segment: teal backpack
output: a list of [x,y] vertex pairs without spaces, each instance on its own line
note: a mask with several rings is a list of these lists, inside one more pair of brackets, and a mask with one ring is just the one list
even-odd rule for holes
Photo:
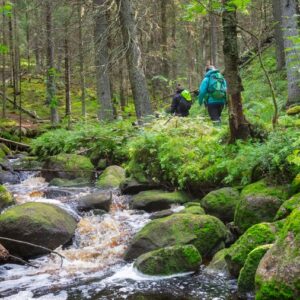
[[223,75],[219,72],[214,72],[216,73],[212,73],[209,78],[208,88],[208,92],[211,97],[215,99],[225,99],[226,97],[226,83]]

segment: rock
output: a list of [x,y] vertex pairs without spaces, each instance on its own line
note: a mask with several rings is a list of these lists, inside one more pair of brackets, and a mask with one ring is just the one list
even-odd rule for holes
[[183,246],[176,246],[168,247],[152,251],[139,256],[134,265],[139,271],[145,274],[150,275],[170,275],[178,273],[190,272],[198,270],[202,260],[201,256],[195,246],[191,245],[185,245]]
[[1,171],[0,174],[0,184],[6,184],[4,183],[15,184],[20,183],[20,178],[17,173],[15,173],[8,171]]
[[0,161],[1,161],[7,156],[12,155],[12,152],[10,150],[5,144],[1,143],[0,144]]
[[120,184],[125,178],[125,170],[122,168],[118,166],[108,166],[100,176],[97,181],[96,184],[97,187],[105,189],[110,188],[118,188]]
[[93,209],[97,209],[104,210],[107,212],[109,211],[112,201],[112,192],[101,191],[99,192],[93,193],[83,197],[81,197],[77,204],[77,206],[78,210],[83,211],[88,211]]
[[282,229],[279,233],[276,241],[270,250],[265,254],[258,267],[255,278],[256,290],[256,299],[261,300],[273,300],[300,299],[300,208],[296,208],[287,219]]
[[293,196],[288,200],[283,203],[277,212],[276,217],[275,215],[275,220],[278,220],[283,219],[289,216],[290,214],[295,208],[300,207],[300,193],[297,194]]
[[276,237],[276,234],[280,227],[277,223],[262,223],[251,226],[229,249],[225,257],[230,274],[235,277],[239,276],[240,271],[244,265],[246,260],[249,253],[257,247],[263,245],[273,243]]
[[217,252],[213,257],[211,261],[207,267],[207,270],[210,272],[220,272],[224,274],[225,276],[229,276],[230,275],[227,264],[225,259],[228,249],[225,248]]
[[167,209],[171,208],[171,204],[182,204],[191,200],[189,196],[182,192],[169,192],[158,190],[153,190],[149,191],[145,191],[133,196],[131,204],[130,204],[132,209],[137,209],[144,210],[150,212]]
[[228,188],[222,188],[211,192],[204,197],[201,201],[201,205],[208,214],[215,216],[220,219],[225,223],[233,221],[235,209],[237,205],[240,200],[240,196],[239,192],[235,189],[227,187]]
[[5,186],[1,185],[0,186],[0,213],[3,209],[15,204],[12,194],[7,190]]
[[49,186],[66,187],[85,187],[90,185],[90,181],[88,179],[84,178],[77,178],[72,180],[57,178],[55,178],[50,181]]
[[271,248],[272,244],[269,244],[265,245],[259,246],[252,250],[248,255],[244,265],[240,272],[240,274],[238,278],[238,292],[240,295],[244,295],[249,292],[253,292],[255,289],[255,277],[256,271],[261,260],[267,251]]
[[224,224],[215,217],[206,215],[186,214],[173,214],[172,216],[154,220],[149,223],[136,234],[125,255],[125,260],[130,260],[136,258],[142,254],[156,249],[170,246],[192,244],[197,248],[202,257],[211,257],[219,250],[224,247],[224,243],[226,240],[228,233]]
[[238,204],[236,208],[234,219],[234,223],[239,229],[241,233],[245,232],[248,228],[255,224],[263,222],[272,222],[278,210],[281,205],[287,198],[287,193],[283,187],[278,187],[268,186],[264,180],[246,186],[243,190],[241,194],[241,200]]
[[188,203],[184,203],[184,207],[188,208],[194,206],[201,207],[201,204],[198,202],[186,202]]
[[0,264],[2,263],[6,263],[8,261],[9,257],[9,253],[7,249],[1,244],[0,245]]
[[[12,207],[0,215],[0,236],[27,242],[53,249],[70,241],[76,229],[76,222],[72,216],[62,209],[56,206],[50,204],[33,202],[28,202],[28,203]],[[24,258],[28,258],[48,253],[46,250],[13,242],[3,241],[2,243],[5,248],[13,255],[19,256]]]
[[167,210],[158,211],[151,214],[150,219],[156,219],[166,217],[171,215],[175,213],[170,209],[165,209]]
[[300,114],[300,105],[296,105],[296,106],[291,107],[288,109],[286,113],[288,114],[286,115],[295,115]]
[[[57,178],[68,179],[85,178],[89,180],[93,177],[93,166],[88,157],[74,154],[65,154],[63,153],[58,155],[50,157],[47,159],[43,166],[42,175],[47,181],[51,181],[52,179]],[[52,171],[46,171],[48,170],[54,170]]]
[[134,178],[126,178],[125,180],[121,182],[120,187],[122,194],[128,194],[133,195],[143,191],[159,189],[161,187],[157,184],[148,182],[142,182],[142,183],[138,181]]
[[188,213],[192,214],[205,215],[205,213],[204,209],[200,206],[190,206],[186,208],[179,212],[180,213]]
[[43,163],[39,161],[37,157],[27,156],[23,156],[25,157],[20,158],[20,160],[13,165],[13,169],[22,170],[41,170],[43,165]]
[[53,199],[63,197],[68,197],[72,196],[72,192],[68,190],[53,188],[47,188],[43,193],[45,198],[49,199]]

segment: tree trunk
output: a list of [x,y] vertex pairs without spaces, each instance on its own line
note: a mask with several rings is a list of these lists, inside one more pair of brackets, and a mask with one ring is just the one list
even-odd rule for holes
[[[5,118],[6,116],[6,52],[7,51],[3,50],[2,55],[2,118]],[[2,44],[5,45],[6,45],[5,31],[6,31],[6,19],[5,12],[3,9],[2,16]],[[1,4],[2,4],[4,8],[5,5],[5,1],[4,0]]]
[[238,55],[237,32],[237,20],[236,9],[232,6],[228,7],[229,0],[223,0],[224,5],[225,7],[222,18],[224,39],[224,43],[223,47],[225,67],[225,75],[228,85],[228,100],[229,116],[230,138],[230,142],[234,142],[238,139],[247,139],[250,134],[249,124],[246,119],[243,112],[241,93],[243,88],[238,68],[239,55]]
[[276,52],[277,66],[277,70],[282,70],[285,66],[285,60],[284,43],[282,27],[282,14],[280,0],[272,0],[273,14],[273,16],[275,24],[274,34],[276,45]]
[[138,39],[137,32],[136,24],[130,0],[117,0],[119,8],[118,10],[121,24],[123,39],[124,44],[126,51],[127,62],[132,91],[134,100],[136,113],[139,122],[143,121],[142,119],[148,115],[152,114],[152,111],[149,94],[147,89],[147,85],[143,67],[141,52]]
[[19,41],[18,22],[17,12],[16,5],[17,4],[16,0],[14,1],[13,2],[13,31],[12,31],[14,34],[13,38],[14,40],[14,53],[15,53],[14,57],[15,61],[14,60],[15,70],[15,93],[14,100],[16,104],[17,102],[16,98],[18,94],[19,96],[20,90],[20,84],[19,80],[20,76],[20,56]]
[[95,49],[96,76],[97,84],[97,95],[100,107],[99,114],[99,119],[106,121],[113,119],[113,109],[111,93],[110,85],[109,72],[109,62],[108,39],[108,32],[107,9],[107,5],[106,0],[94,0],[94,3],[96,11],[95,29],[94,33]]
[[71,104],[70,87],[71,83],[70,70],[70,61],[69,48],[68,33],[65,38],[64,44],[65,56],[65,99],[66,106],[65,108],[65,112],[66,116],[70,116],[71,114]]
[[288,82],[288,99],[287,104],[288,106],[296,103],[300,103],[300,75],[299,71],[300,67],[300,54],[299,43],[292,40],[299,37],[298,21],[298,4],[296,0],[281,0],[282,20],[284,43],[285,53],[287,74]]
[[169,76],[168,54],[168,35],[167,16],[167,12],[168,0],[161,0],[161,43],[162,63],[162,75],[166,78],[170,77]]
[[53,31],[52,9],[51,0],[46,0],[46,36],[47,42],[46,40],[47,46],[47,89],[46,93],[47,93],[46,101],[50,106],[50,113],[51,122],[53,126],[57,125],[59,121],[59,118],[57,110],[57,102],[56,95],[55,78],[54,57]]
[[217,49],[218,45],[217,26],[217,18],[214,14],[212,6],[210,0],[210,9],[212,10],[210,14],[209,15],[210,33],[210,63],[215,66],[217,66]]

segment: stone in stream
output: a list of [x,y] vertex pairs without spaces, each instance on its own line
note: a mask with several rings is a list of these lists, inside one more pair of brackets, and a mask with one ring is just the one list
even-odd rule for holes
[[201,255],[199,253],[196,247],[192,245],[184,245],[182,246],[175,246],[163,248],[146,253],[138,257],[134,264],[134,268],[135,267],[141,272],[148,275],[170,275],[178,273],[191,272],[198,270],[202,261]]
[[237,205],[240,200],[240,196],[239,192],[235,189],[228,187],[222,188],[211,192],[206,195],[200,202],[206,213],[214,216],[226,223],[233,221],[235,209]]
[[190,213],[182,214],[178,213],[164,218],[153,220],[138,232],[133,239],[125,255],[125,260],[131,260],[147,252],[161,248],[170,246],[192,244],[197,248],[203,258],[211,257],[220,249],[224,248],[228,233],[224,224],[218,219],[212,216],[191,214]]
[[143,191],[159,189],[160,187],[159,185],[154,183],[148,182],[140,182],[134,178],[126,178],[125,180],[121,182],[120,187],[122,194],[126,194],[133,195]]
[[85,187],[90,185],[90,180],[85,178],[81,178],[71,179],[73,180],[59,178],[55,178],[50,181],[49,186],[64,187]]
[[7,156],[11,155],[12,154],[11,150],[5,145],[6,144],[0,143],[0,162],[4,160],[3,159]]
[[[57,248],[58,246],[63,245],[70,241],[75,231],[77,225],[75,219],[64,210],[56,206],[51,204],[32,202],[27,203],[10,208],[0,215],[0,236],[31,243],[46,247],[52,250]],[[3,240],[0,240],[3,245],[12,255],[19,256],[23,258],[28,258],[48,253],[48,251],[46,250],[31,246]]]
[[118,188],[120,184],[125,178],[125,171],[123,168],[113,165],[115,166],[110,166],[106,168],[102,174],[99,177],[95,185],[99,188],[107,189],[112,188]]
[[275,300],[300,299],[300,209],[298,206],[287,219],[274,244],[262,259],[257,269],[255,278],[256,292],[256,299],[261,300]]
[[188,213],[192,214],[205,215],[205,213],[204,209],[200,206],[190,206],[180,211],[179,213]]
[[15,204],[12,194],[8,191],[6,187],[2,185],[0,185],[0,213],[3,209]]
[[228,248],[224,248],[216,253],[213,257],[211,261],[207,267],[207,271],[214,272],[220,272],[224,274],[225,276],[229,276],[230,275],[227,264],[225,258],[226,255],[228,251]]
[[88,211],[94,209],[103,210],[107,212],[109,211],[112,201],[112,192],[110,191],[101,191],[99,192],[93,193],[82,197],[78,200],[77,205],[77,209],[81,211]]
[[276,217],[275,215],[275,220],[278,220],[283,219],[289,216],[290,214],[295,208],[300,207],[300,193],[297,194],[293,196],[288,200],[283,203],[277,212]]
[[186,194],[182,192],[169,192],[158,190],[153,190],[149,191],[145,191],[133,196],[132,201],[130,205],[132,209],[137,209],[144,210],[148,212],[152,212],[171,208],[171,204],[183,204],[187,202],[191,201],[191,198]]
[[48,157],[43,166],[42,175],[48,182],[55,178],[70,179],[68,180],[79,178],[85,178],[90,181],[93,175],[93,170],[94,168],[91,162],[87,157],[81,155],[71,154],[67,154],[63,153],[55,156]]
[[263,222],[272,222],[276,214],[282,203],[286,200],[288,196],[286,188],[279,186],[270,186],[263,180],[252,184],[245,187],[242,191],[241,196],[241,200],[238,204],[236,208],[234,219],[234,223],[239,229],[241,233],[245,232],[248,228],[255,224]]
[[4,183],[15,184],[20,183],[20,179],[19,174],[8,171],[0,171],[0,184],[6,184]]

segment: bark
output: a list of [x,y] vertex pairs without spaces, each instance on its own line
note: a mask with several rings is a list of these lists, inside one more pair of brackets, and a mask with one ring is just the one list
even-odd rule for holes
[[94,3],[96,11],[96,16],[94,33],[95,49],[96,76],[97,84],[97,95],[100,107],[99,114],[99,119],[106,121],[113,119],[113,108],[111,92],[110,86],[109,71],[109,62],[108,39],[108,24],[106,12],[107,6],[106,0],[94,0]]
[[126,55],[129,75],[134,101],[137,118],[141,123],[143,118],[152,113],[152,111],[149,94],[147,89],[147,85],[145,76],[143,68],[143,64],[142,59],[137,32],[136,24],[133,13],[131,2],[130,0],[117,0],[119,16],[122,30],[123,40],[126,51]]
[[20,84],[19,80],[20,76],[20,58],[19,39],[18,24],[18,20],[16,6],[17,2],[15,1],[17,0],[13,1],[13,29],[14,37],[13,35],[14,43],[14,50],[15,56],[14,54],[15,76],[15,93],[14,99],[16,104],[17,102],[16,98],[18,94],[19,96],[20,90]]
[[273,16],[275,24],[274,34],[276,45],[276,50],[277,68],[278,70],[282,70],[285,66],[285,60],[284,43],[282,27],[282,16],[280,0],[272,0],[273,14]]
[[[2,118],[5,118],[6,116],[6,55],[5,51],[3,51],[2,56]],[[5,36],[6,28],[6,18],[5,13],[3,10],[2,17],[2,44],[5,45],[6,45],[6,40]],[[1,4],[4,6],[5,6],[5,2],[4,0]]]
[[[217,26],[217,18],[214,13],[213,11],[209,14],[210,32],[210,63],[215,66],[217,65],[217,49],[218,45]],[[212,6],[211,9],[212,11]],[[211,6],[211,3],[210,4]]]
[[298,4],[296,0],[281,0],[282,22],[284,41],[286,64],[288,83],[288,99],[287,104],[288,106],[296,103],[300,103],[300,74],[298,71],[300,68],[300,53],[299,44],[293,41],[293,37],[298,38],[299,36],[298,21]]
[[167,16],[167,12],[168,0],[161,0],[161,44],[162,64],[162,75],[166,78],[170,77],[169,76],[168,54],[168,35]]
[[243,88],[238,68],[239,57],[238,53],[237,34],[237,19],[236,10],[232,6],[228,9],[228,4],[229,0],[223,0],[224,5],[225,7],[222,18],[224,39],[224,43],[223,47],[225,68],[225,75],[228,85],[228,102],[229,116],[230,138],[230,142],[234,142],[238,139],[247,139],[250,135],[250,131],[249,124],[244,116],[242,102],[241,92]]
[[49,104],[50,108],[50,112],[51,124],[54,126],[58,124],[59,120],[57,109],[56,91],[55,80],[54,57],[53,31],[52,9],[51,0],[46,0],[46,30],[47,42],[46,40],[47,48],[47,92],[46,90],[47,95],[46,100],[47,104]]
[[68,33],[65,38],[64,44],[65,56],[65,98],[66,108],[65,112],[66,116],[70,116],[71,114],[71,101],[70,88],[71,82],[70,61],[69,46]]

